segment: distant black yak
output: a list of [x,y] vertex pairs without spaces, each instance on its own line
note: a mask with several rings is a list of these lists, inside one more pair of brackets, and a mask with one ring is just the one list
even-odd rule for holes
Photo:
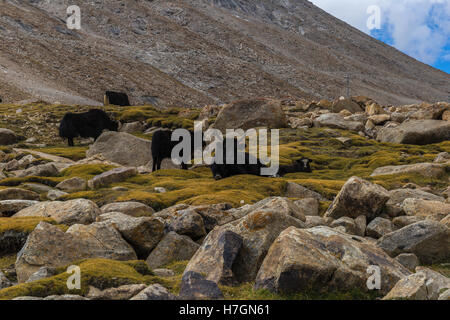
[[307,158],[302,158],[300,159],[295,161],[293,165],[288,165],[280,166],[278,173],[278,176],[283,176],[289,173],[304,172],[311,173],[312,171],[311,166],[310,168],[310,163],[312,163],[312,160]]
[[129,98],[128,98],[127,94],[120,92],[106,91],[104,98],[104,105],[108,105],[125,106],[130,106]]
[[261,176],[261,169],[267,167],[261,163],[259,159],[257,159],[249,153],[245,152],[245,164],[238,164],[238,150],[237,141],[238,140],[234,139],[234,159],[233,164],[226,164],[226,152],[227,140],[223,140],[223,163],[221,164],[213,163],[210,167],[214,179],[218,180],[237,175],[242,175],[246,174],[251,175]]
[[[153,165],[152,170],[153,172],[161,169],[161,165],[162,161],[166,158],[171,158],[172,151],[174,147],[180,143],[180,141],[171,141],[173,131],[169,130],[158,130],[153,134],[152,141],[151,151],[153,160]],[[194,132],[189,130],[191,137],[191,160],[194,156]],[[187,170],[187,163],[183,162],[181,164],[182,169]],[[204,146],[203,135],[202,136],[202,147]],[[181,157],[184,154],[181,152]]]
[[61,121],[59,129],[59,134],[61,138],[68,139],[68,146],[74,146],[73,138],[80,137],[86,138],[91,137],[95,140],[102,134],[103,130],[118,131],[118,122],[111,120],[107,114],[103,111],[98,109],[92,109],[84,113],[67,113]]

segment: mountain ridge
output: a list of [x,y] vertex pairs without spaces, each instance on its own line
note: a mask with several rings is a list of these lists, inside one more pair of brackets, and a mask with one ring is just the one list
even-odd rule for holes
[[0,49],[0,94],[4,101],[15,101],[32,98],[74,104],[101,104],[104,91],[110,89],[128,91],[133,104],[151,103],[161,106],[196,106],[226,103],[236,99],[260,97],[291,97],[309,99],[335,98],[346,93],[346,74],[350,76],[350,91],[352,95],[367,95],[384,104],[405,104],[423,101],[441,101],[449,99],[450,75],[422,63],[340,21],[307,1],[278,1],[264,0],[253,2],[235,0],[135,1],[128,0],[84,2],[79,1],[82,17],[80,31],[68,30],[65,25],[66,8],[75,1],[9,0],[0,3]]

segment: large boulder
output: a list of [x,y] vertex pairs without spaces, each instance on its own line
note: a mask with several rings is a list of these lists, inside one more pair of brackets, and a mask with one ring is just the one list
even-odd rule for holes
[[87,157],[91,157],[97,154],[102,154],[106,160],[126,166],[130,166],[137,167],[145,165],[152,160],[151,153],[151,141],[138,138],[128,133],[108,131],[103,133],[88,150],[86,154]]
[[2,200],[4,201],[0,201],[0,217],[4,216],[8,217],[13,215],[21,210],[39,203],[38,201],[32,200]]
[[241,236],[229,230],[224,230],[218,227],[209,233],[201,246],[189,262],[184,272],[194,271],[205,275],[205,278],[219,284],[228,285],[232,285],[236,283],[233,275],[232,267],[238,253],[242,246],[243,240]]
[[22,139],[22,137],[21,137],[16,134],[11,130],[10,129],[0,128],[0,145],[8,145],[16,143]]
[[54,163],[50,162],[50,163],[43,164],[31,167],[18,173],[18,177],[38,176],[43,177],[51,177],[56,176],[60,173],[59,172],[58,168],[56,167]]
[[380,167],[374,170],[374,171],[370,176],[396,175],[403,174],[418,174],[422,175],[426,177],[437,178],[443,176],[446,172],[446,167],[444,164],[432,163],[419,163],[417,164],[406,165],[390,166]]
[[394,228],[393,223],[388,219],[377,217],[368,224],[366,230],[366,235],[373,238],[378,239],[387,234],[392,232]]
[[414,253],[419,259],[422,264],[431,264],[436,262],[447,261],[450,257],[450,229],[441,223],[430,220],[423,220],[388,234],[382,237],[378,240],[377,244],[391,256],[395,256],[401,253]]
[[94,189],[103,187],[109,185],[113,183],[122,182],[129,178],[137,175],[139,173],[135,167],[119,167],[121,168],[116,168],[108,171],[96,176],[92,179],[88,181],[88,185],[90,189]]
[[181,261],[190,260],[197,250],[198,250],[199,246],[198,244],[192,241],[192,239],[187,236],[179,235],[174,232],[168,232],[162,239],[156,247],[150,254],[146,260],[148,266],[153,269],[163,266],[175,261]]
[[3,200],[39,200],[39,196],[40,195],[35,192],[24,189],[18,188],[5,188],[7,189],[0,190],[0,201]]
[[450,288],[450,279],[433,270],[422,267],[416,267],[416,273],[408,276],[400,280],[395,286],[383,299],[386,300],[427,300],[437,300],[442,292],[444,292]]
[[297,198],[301,199],[308,198],[314,198],[320,201],[327,201],[327,199],[320,194],[296,183],[290,182],[288,182],[287,185],[286,190],[285,197],[292,198]]
[[175,232],[179,234],[188,236],[194,240],[197,240],[205,236],[206,236],[206,232],[202,216],[193,210],[189,209],[179,211],[180,215],[173,220],[169,225],[169,230]]
[[222,131],[223,133],[227,129],[241,129],[245,130],[258,127],[279,128],[287,127],[287,119],[280,102],[281,101],[269,99],[253,99],[251,100],[243,100],[234,102],[223,107],[217,116],[216,120],[213,127]]
[[400,216],[405,214],[402,207],[404,199],[410,198],[427,200],[440,201],[442,202],[446,200],[442,197],[437,196],[431,193],[426,192],[419,189],[412,189],[404,188],[402,189],[397,189],[389,191],[390,198],[386,204],[386,212],[389,216],[394,217]]
[[51,201],[41,202],[17,212],[13,217],[47,217],[51,218],[58,223],[67,225],[80,224],[89,224],[95,221],[101,212],[97,205],[92,201],[85,199],[76,199],[63,202],[59,201]]
[[86,180],[78,177],[72,177],[74,178],[67,179],[59,183],[56,187],[57,188],[63,191],[68,192],[73,192],[82,191],[86,190],[87,186]]
[[351,99],[338,99],[333,102],[333,103],[331,107],[331,111],[335,113],[338,113],[344,110],[346,110],[352,113],[363,112],[364,112],[364,109],[357,103]]
[[377,136],[377,140],[381,142],[386,142],[402,144],[410,144],[423,145],[437,143],[448,140],[450,140],[450,122],[439,120],[416,120],[412,121],[404,122],[402,124],[396,127],[387,127],[380,130]]
[[436,201],[423,200],[421,199],[408,198],[403,201],[402,207],[406,215],[412,216],[416,216],[434,220],[436,221],[440,221],[450,214],[450,203],[447,203]]
[[132,247],[123,239],[118,231],[110,224],[102,222],[92,224],[87,226],[78,224],[71,227],[65,232],[56,226],[41,221],[29,236],[24,246],[18,255],[16,262],[16,271],[19,282],[25,282],[29,277],[43,266],[54,267],[61,267],[82,259],[95,258],[101,258],[117,260],[136,260],[137,256]]
[[355,218],[361,215],[365,215],[368,220],[372,220],[380,214],[389,198],[389,194],[387,190],[380,186],[357,177],[351,177],[344,185],[334,200],[332,204],[328,209],[325,216],[335,219],[345,216]]
[[150,216],[155,212],[152,208],[142,203],[138,202],[115,202],[102,206],[101,209],[102,213],[115,212],[120,212],[130,216],[137,217],[146,216]]
[[242,237],[243,241],[242,247],[239,251],[232,268],[234,277],[238,282],[248,282],[254,280],[261,264],[270,246],[282,231],[291,226],[301,228],[305,227],[305,223],[298,219],[293,217],[285,212],[277,211],[256,209],[242,218],[219,227],[219,233],[227,230],[231,231]]
[[272,292],[287,293],[297,293],[306,290],[314,290],[327,292],[332,291],[346,291],[357,289],[368,292],[367,281],[369,276],[367,272],[369,267],[375,265],[380,268],[382,277],[380,291],[386,293],[393,287],[398,280],[410,274],[408,270],[377,247],[370,241],[363,238],[352,236],[327,227],[317,227],[309,229],[301,229],[290,227],[281,233],[272,245],[258,273],[255,284],[255,289],[266,289]]
[[345,120],[341,114],[330,113],[324,114],[315,119],[314,120],[314,127],[327,127],[337,129],[349,130],[358,132],[364,130],[364,125],[362,122],[354,121],[349,121]]
[[119,212],[111,212],[100,215],[98,220],[112,223],[121,234],[126,241],[132,245],[139,257],[147,258],[150,253],[156,246],[162,238],[164,234],[164,224],[159,218],[143,217],[136,218]]
[[222,299],[223,295],[218,286],[215,282],[205,279],[203,275],[197,272],[190,271],[184,273],[182,278],[180,291],[179,296],[181,299],[190,300],[215,300]]

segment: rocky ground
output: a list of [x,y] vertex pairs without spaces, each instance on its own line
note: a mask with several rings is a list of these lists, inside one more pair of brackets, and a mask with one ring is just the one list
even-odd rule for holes
[[[90,140],[76,140],[76,147],[70,148],[57,136],[58,122],[66,111],[82,111],[89,107],[40,104],[20,105],[0,104],[0,175],[0,299],[89,299],[96,300],[215,299],[450,299],[450,104],[443,103],[397,106],[384,106],[364,96],[332,101],[275,100],[271,99],[243,100],[220,107],[213,104],[200,109],[160,109],[150,106],[122,108],[109,106],[103,108],[123,123],[119,132],[106,132],[94,143]],[[152,133],[158,128],[192,128],[194,119],[220,129],[262,127],[280,128],[280,164],[287,164],[302,157],[312,158],[313,173],[291,173],[281,179],[240,175],[215,182],[208,167],[196,166],[186,171],[180,170],[166,159],[162,170],[152,174],[150,149]],[[81,271],[81,289],[68,290],[67,266],[78,265]],[[367,269],[374,266],[380,269],[381,281],[379,290],[369,290]]]

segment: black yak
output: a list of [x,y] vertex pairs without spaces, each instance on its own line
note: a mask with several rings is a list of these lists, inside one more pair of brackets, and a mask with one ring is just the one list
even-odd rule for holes
[[[162,161],[166,158],[171,158],[172,151],[174,147],[180,143],[179,141],[171,141],[173,131],[169,130],[158,130],[153,134],[152,141],[151,151],[153,160],[153,165],[152,170],[153,172],[161,169],[161,165]],[[191,159],[195,158],[194,157],[194,131],[189,131],[191,138]],[[182,169],[187,170],[187,163],[183,162],[181,164]],[[202,136],[202,147],[204,146],[203,135]],[[181,152],[181,157],[184,154]]]
[[238,164],[238,148],[237,139],[234,139],[234,159],[233,164],[226,164],[226,152],[227,138],[223,142],[223,160],[222,164],[214,163],[210,166],[214,179],[218,180],[222,179],[236,175],[242,175],[246,174],[251,175],[261,176],[261,169],[266,167],[261,161],[245,151],[245,164]]
[[64,139],[68,139],[68,145],[73,146],[74,144],[73,139],[77,137],[87,138],[91,136],[95,140],[102,134],[103,130],[118,131],[118,122],[111,120],[107,114],[102,110],[96,109],[92,109],[84,113],[67,113],[60,122],[59,133],[60,137]]
[[280,166],[278,173],[278,176],[283,176],[289,173],[304,172],[309,173],[313,172],[310,166],[310,163],[312,163],[312,160],[307,158],[302,158],[300,159],[295,161],[293,165],[288,165]]
[[128,98],[127,94],[120,92],[106,91],[104,98],[104,105],[128,106],[130,106],[129,98]]

